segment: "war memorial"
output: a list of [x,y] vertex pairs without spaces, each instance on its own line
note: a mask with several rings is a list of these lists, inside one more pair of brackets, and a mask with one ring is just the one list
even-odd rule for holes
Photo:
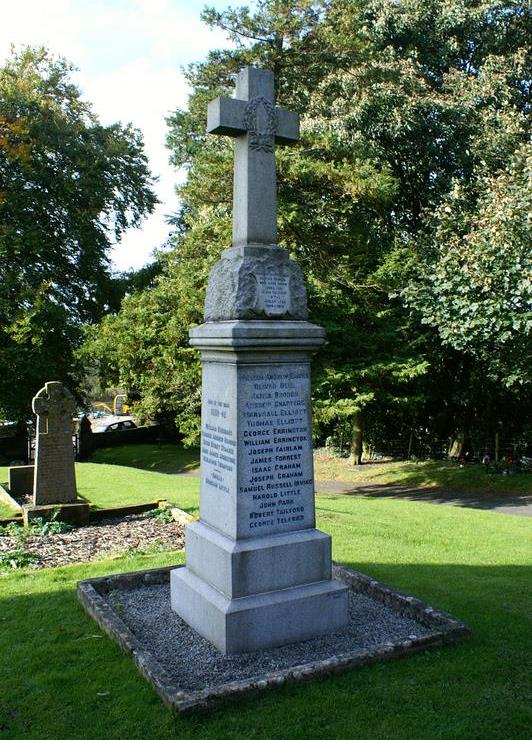
[[238,74],[235,99],[218,98],[208,105],[208,133],[235,138],[233,242],[210,273],[205,303],[205,323],[190,330],[190,342],[202,355],[202,405],[200,518],[186,527],[186,565],[79,581],[78,598],[91,616],[129,654],[169,707],[180,712],[196,711],[224,698],[444,645],[470,633],[462,622],[414,598],[395,591],[373,579],[331,561],[331,536],[315,528],[314,480],[312,451],[310,366],[312,355],[324,342],[324,329],[308,322],[305,287],[300,269],[277,242],[275,145],[298,140],[298,115],[275,107],[273,73],[246,67]]

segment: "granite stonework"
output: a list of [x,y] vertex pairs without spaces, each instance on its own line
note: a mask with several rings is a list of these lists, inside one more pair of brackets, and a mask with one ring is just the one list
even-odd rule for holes
[[8,468],[8,487],[11,495],[24,497],[32,494],[34,481],[34,465],[21,465],[19,466],[12,466]]
[[[225,700],[260,691],[289,682],[302,681],[374,663],[403,657],[432,648],[438,649],[470,635],[470,630],[463,622],[411,596],[399,592],[361,573],[333,564],[333,573],[349,590],[351,598],[361,595],[372,600],[371,619],[378,618],[379,605],[399,618],[415,620],[416,624],[400,631],[393,628],[369,641],[360,634],[358,625],[331,634],[318,645],[316,640],[280,649],[269,659],[267,651],[252,655],[255,670],[249,670],[249,661],[243,656],[229,656],[221,659],[205,646],[201,647],[201,640],[183,625],[171,624],[168,617],[164,629],[164,663],[158,658],[157,645],[161,640],[158,616],[154,615],[155,626],[151,631],[156,637],[151,639],[141,625],[133,623],[128,619],[122,603],[128,594],[167,585],[172,569],[166,568],[107,576],[78,582],[77,595],[84,608],[107,634],[118,643],[122,650],[131,656],[138,669],[151,684],[169,708],[180,713],[209,709]],[[168,643],[175,645],[176,640],[184,641],[178,650],[166,650]],[[203,686],[199,675],[192,688],[190,678],[203,673]],[[145,609],[151,609],[151,597],[143,601]]]
[[218,98],[210,102],[207,113],[207,133],[234,137],[233,220],[233,246],[277,245],[277,204],[274,144],[288,144],[299,140],[299,117],[296,113],[275,107],[274,76],[272,72],[245,67],[239,74],[236,83],[236,98]]
[[307,316],[306,294],[303,277],[299,266],[289,258],[287,251],[277,246],[269,247],[235,247],[225,250],[220,261],[214,265],[209,278],[205,304],[205,320],[209,322],[239,319],[263,319],[306,320]]
[[324,341],[324,330],[307,322],[271,321],[228,321],[208,323],[191,330],[191,344],[201,351],[203,365],[200,521],[187,527],[186,542],[187,567],[174,570],[171,576],[173,610],[224,653],[244,652],[298,641],[341,628],[347,621],[347,588],[331,577],[331,538],[315,528],[314,485],[312,452],[310,367],[311,355]]
[[307,322],[306,292],[301,270],[277,243],[277,216],[274,145],[299,139],[298,115],[275,107],[273,73],[247,68],[237,78],[236,99],[219,98],[209,105],[207,132],[235,137],[233,244],[211,271],[205,303],[205,324],[190,331],[191,343],[201,354],[203,372],[200,521],[187,527],[186,541],[187,565],[171,574],[171,600],[174,611],[224,653],[250,652],[311,638],[344,627],[348,618],[347,587],[331,577],[331,537],[315,529],[310,372],[311,355],[324,343],[324,330]]
[[73,416],[76,411],[76,403],[70,391],[59,382],[52,381],[46,383],[33,399],[32,408],[37,417],[35,467],[33,494],[33,506],[61,503],[74,503],[77,497],[75,474],[75,464],[72,438],[73,430]]

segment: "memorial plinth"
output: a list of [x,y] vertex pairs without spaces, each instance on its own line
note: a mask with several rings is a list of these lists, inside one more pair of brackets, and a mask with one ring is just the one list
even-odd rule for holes
[[315,520],[310,397],[310,354],[324,342],[324,329],[306,322],[280,321],[227,321],[205,324],[191,331],[191,344],[201,351],[203,365],[200,521],[186,528],[186,567],[172,572],[172,605],[177,614],[225,653],[242,652],[303,640],[341,627],[347,622],[347,594],[345,586],[331,578],[331,537],[315,529]]
[[315,528],[310,369],[311,356],[324,342],[324,329],[307,322],[306,290],[300,269],[277,242],[274,144],[297,140],[298,116],[274,107],[272,73],[247,68],[237,79],[237,99],[218,99],[209,105],[208,132],[235,136],[233,246],[225,251],[210,275],[205,304],[205,323],[190,331],[191,344],[200,351],[202,362],[202,420],[200,520],[186,528],[186,567],[171,572],[171,607],[191,626],[226,654],[251,651],[308,639],[346,626],[348,617],[347,586],[331,577],[331,537]]

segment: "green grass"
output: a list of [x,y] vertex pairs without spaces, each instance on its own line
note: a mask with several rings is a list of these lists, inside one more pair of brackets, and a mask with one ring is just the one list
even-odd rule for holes
[[315,475],[318,480],[333,480],[371,486],[399,485],[410,486],[437,487],[453,491],[496,494],[532,494],[532,474],[526,473],[503,475],[487,474],[483,465],[469,464],[461,466],[456,463],[444,461],[398,462],[374,462],[355,467],[351,465],[348,459],[322,454],[315,455]]
[[[17,512],[7,503],[0,499],[0,519],[9,518],[13,517]],[[0,484],[7,488],[8,474],[8,469],[4,466],[0,466]]]
[[109,448],[103,448],[96,451],[90,461],[97,463],[107,463],[161,472],[182,472],[197,469],[200,463],[199,448],[187,448],[177,445],[165,443],[160,445],[154,444],[148,444],[124,446]]
[[[346,458],[340,458],[320,452],[315,456],[315,475],[317,480],[336,480],[349,483],[380,486],[391,485],[438,487],[458,492],[498,494],[532,494],[532,474],[514,474],[507,476],[487,474],[483,465],[465,465],[461,467],[455,463],[444,461],[423,461],[418,463],[401,461],[374,463],[353,467]],[[188,449],[170,444],[146,444],[97,450],[91,462],[112,464],[162,472],[181,472],[194,470],[199,467],[199,449]]]
[[[162,473],[140,470],[136,467],[125,467],[126,463],[108,464],[87,463],[76,463],[76,482],[79,495],[87,499],[97,508],[103,508],[150,502],[159,499],[165,499],[193,515],[200,514],[197,505],[199,486],[199,479],[183,477]],[[139,453],[124,454],[124,450],[128,451],[136,448],[116,448],[118,460],[135,460]],[[0,518],[13,516],[14,511],[0,501]],[[7,468],[0,468],[0,481],[7,477]],[[149,447],[148,453],[155,452],[151,445],[142,447]],[[107,453],[111,450],[101,450],[102,453]],[[181,458],[185,458],[186,452]]]
[[347,672],[318,681],[282,687],[226,706],[213,713],[187,718],[173,717],[117,646],[101,633],[75,600],[75,582],[81,578],[181,562],[183,553],[131,556],[88,565],[18,573],[0,578],[0,655],[0,734],[4,739],[137,738],[241,738],[319,740],[351,738],[448,739],[527,738],[531,717],[526,694],[529,677],[525,645],[529,639],[527,603],[530,521],[525,518],[403,501],[321,495],[317,501],[318,524],[333,535],[335,558],[442,608],[469,622],[474,634],[468,642],[394,662]]
[[[427,601],[468,622],[474,635],[465,643],[395,662],[346,672],[323,680],[282,687],[223,707],[213,713],[186,718],[172,717],[126,656],[89,620],[75,599],[75,583],[81,578],[183,562],[183,552],[127,555],[101,562],[41,571],[24,570],[0,578],[0,686],[0,736],[9,740],[28,739],[112,738],[269,739],[328,740],[348,738],[430,740],[527,738],[532,719],[529,701],[530,651],[529,572],[531,523],[528,518],[399,500],[321,494],[316,500],[318,525],[333,535],[334,558]],[[109,450],[105,462],[77,464],[78,490],[100,507],[164,498],[197,515],[199,480],[152,471],[165,463],[173,450],[164,450],[164,458],[147,457],[151,470],[140,470],[143,452],[114,450],[115,460],[135,460],[138,468],[113,463]]]
[[16,515],[15,509],[10,506],[6,503],[0,500],[0,519],[10,518]]
[[126,467],[119,465],[89,463],[76,463],[76,477],[78,493],[98,508],[102,508],[149,502],[159,499],[165,499],[194,515],[198,513],[197,505],[199,486],[199,479],[178,476]]

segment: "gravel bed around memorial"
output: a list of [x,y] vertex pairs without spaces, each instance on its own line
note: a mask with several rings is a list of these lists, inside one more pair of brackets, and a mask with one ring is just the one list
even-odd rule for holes
[[349,592],[349,626],[343,630],[303,642],[245,654],[225,656],[199,635],[170,609],[170,584],[158,584],[129,590],[117,589],[109,593],[108,598],[115,611],[141,642],[145,650],[153,656],[182,690],[197,690],[214,688],[235,680],[240,680],[351,652],[360,651],[393,641],[432,634],[432,630],[413,620],[402,616],[392,609],[362,594]]
[[28,537],[22,543],[19,538],[12,536],[0,536],[0,554],[19,550],[23,548],[26,552],[36,555],[40,560],[35,567],[40,568],[54,567],[96,559],[126,550],[136,550],[159,545],[169,549],[182,549],[184,545],[184,527],[175,521],[167,522],[149,517],[144,513],[110,518],[63,533]]

